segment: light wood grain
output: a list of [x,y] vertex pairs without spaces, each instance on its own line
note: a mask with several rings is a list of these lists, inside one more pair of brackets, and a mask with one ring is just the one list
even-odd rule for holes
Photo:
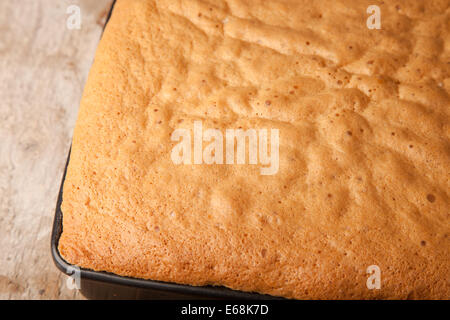
[[[0,299],[65,299],[82,298],[78,292],[69,290],[65,283],[66,278],[53,265],[50,252],[50,235],[58,191],[83,88],[112,0],[38,0],[1,0],[0,5],[0,235]],[[66,26],[68,5],[76,4],[81,8],[82,22],[81,30],[69,30]]]

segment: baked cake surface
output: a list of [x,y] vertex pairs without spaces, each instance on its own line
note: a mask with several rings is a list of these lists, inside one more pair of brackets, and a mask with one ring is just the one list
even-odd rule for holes
[[[194,0],[172,1],[118,0],[97,52],[82,99],[63,195],[63,232],[58,246],[62,256],[70,263],[94,270],[103,270],[126,276],[196,285],[222,285],[235,289],[300,299],[405,298],[449,299],[450,293],[448,278],[450,271],[450,207],[449,203],[450,151],[449,98],[450,80],[449,1],[320,1]],[[273,175],[262,175],[258,164],[175,164],[170,156],[176,144],[171,134],[180,127],[190,130],[201,120],[204,129],[213,128],[225,133],[227,129],[273,128],[279,130],[279,170]],[[381,14],[381,29],[367,28],[368,6],[378,4]],[[381,273],[381,289],[369,289],[367,267],[377,265]]]

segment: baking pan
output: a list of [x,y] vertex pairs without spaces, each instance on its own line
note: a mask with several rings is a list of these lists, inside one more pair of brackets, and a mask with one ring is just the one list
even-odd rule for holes
[[[79,277],[78,288],[85,297],[89,299],[237,299],[242,300],[255,299],[259,300],[264,299],[278,299],[278,298],[267,295],[237,291],[222,287],[206,286],[200,287],[133,278],[120,276],[105,272],[99,272],[81,268],[71,265],[63,259],[58,250],[58,244],[62,231],[62,223],[63,215],[61,210],[61,206],[63,194],[63,187],[68,165],[70,160],[70,150],[61,184],[56,206],[56,210],[51,238],[51,250],[53,259],[57,267],[65,274],[72,276],[76,269],[76,276]],[[114,1],[106,22],[109,20],[116,1]]]
[[61,209],[64,182],[70,157],[70,150],[67,161],[57,201],[54,221],[51,239],[51,249],[53,259],[58,269],[71,277],[76,269],[80,278],[79,288],[81,292],[86,298],[93,299],[236,299],[243,300],[254,299],[258,300],[265,299],[280,299],[272,296],[253,293],[249,293],[237,291],[222,287],[208,286],[192,286],[119,276],[111,273],[94,271],[77,267],[69,264],[61,256],[58,249],[58,244],[62,231],[62,223],[63,215]]

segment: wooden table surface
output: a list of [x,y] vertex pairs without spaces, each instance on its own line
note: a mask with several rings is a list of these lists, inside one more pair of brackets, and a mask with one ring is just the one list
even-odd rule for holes
[[[59,272],[53,264],[50,252],[50,235],[58,190],[71,140],[73,128],[77,115],[81,95],[112,0],[1,0],[0,5],[0,251],[0,299],[79,299],[83,297],[76,291],[69,289],[66,284],[66,277]],[[77,5],[81,11],[81,28],[72,30],[67,27],[67,20],[72,16],[66,12],[71,5]]]

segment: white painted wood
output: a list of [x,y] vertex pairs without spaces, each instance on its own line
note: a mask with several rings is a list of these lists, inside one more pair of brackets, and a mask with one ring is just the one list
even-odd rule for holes
[[[82,298],[80,294],[67,288],[64,277],[53,264],[50,252],[50,234],[58,190],[71,140],[74,125],[83,88],[112,0],[1,0],[0,5],[0,299],[65,299]],[[68,30],[66,22],[69,16],[66,12],[69,5],[78,5],[81,10],[81,30]]]

